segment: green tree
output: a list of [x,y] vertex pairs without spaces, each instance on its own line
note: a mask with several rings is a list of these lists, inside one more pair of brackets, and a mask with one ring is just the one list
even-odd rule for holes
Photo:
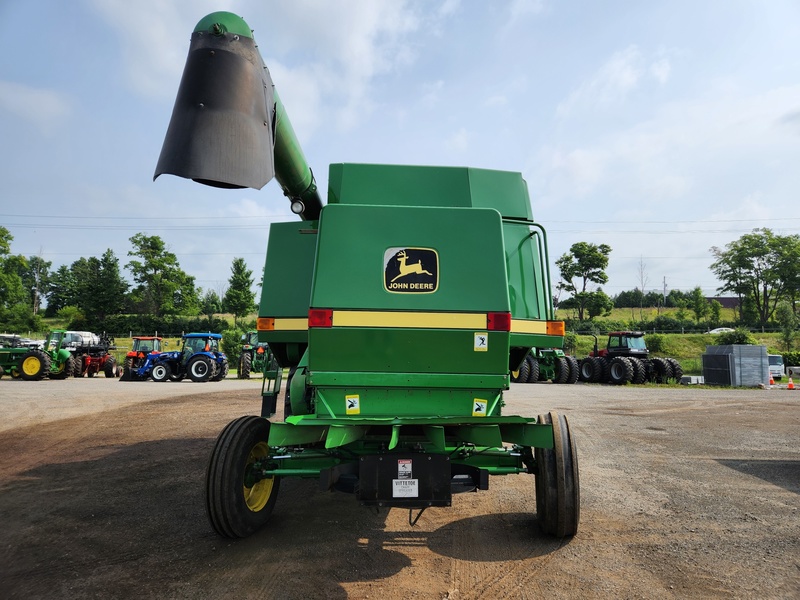
[[27,269],[27,261],[22,255],[11,255],[11,244],[13,237],[7,228],[0,226],[0,308],[9,308],[25,302],[27,296],[20,273]]
[[781,332],[780,336],[786,351],[791,353],[793,345],[796,331],[798,324],[798,318],[790,302],[785,301],[778,304],[775,313],[776,318],[781,328]]
[[222,302],[215,290],[208,290],[203,294],[201,289],[201,310],[202,314],[210,318],[214,315],[222,312]]
[[127,254],[135,258],[126,264],[136,285],[132,291],[131,296],[140,313],[148,313],[157,316],[168,314],[197,314],[199,303],[193,277],[189,276],[181,269],[176,255],[168,251],[162,239],[157,236],[149,236],[139,233],[129,239],[135,248]]
[[690,306],[695,315],[695,318],[698,324],[710,313],[710,308],[709,303],[704,294],[701,288],[697,286],[690,292]]
[[721,319],[722,306],[720,302],[716,300],[712,300],[709,304],[710,314],[710,322],[715,326],[720,323]]
[[726,245],[725,250],[712,246],[711,251],[716,260],[711,266],[711,270],[723,284],[718,291],[733,293],[739,297],[743,311],[748,300],[758,324],[764,327],[771,318],[779,301],[783,298],[791,295],[790,285],[796,276],[797,265],[800,260],[800,236],[777,236],[769,228],[763,228],[744,235],[737,240]]
[[123,312],[126,304],[126,296],[129,286],[120,274],[119,261],[111,249],[107,249],[100,259],[93,257],[80,259],[73,264],[73,276],[75,281],[76,299],[76,304],[83,314],[87,316],[93,325],[98,326],[105,320],[107,316]]
[[256,295],[251,290],[253,283],[252,271],[248,269],[244,259],[242,258],[234,258],[232,263],[228,289],[223,299],[223,308],[233,314],[235,324],[242,318],[249,314],[255,307],[254,300]]
[[598,245],[585,242],[579,242],[572,245],[569,253],[565,253],[556,262],[556,266],[561,270],[561,280],[557,286],[559,290],[566,291],[571,294],[571,298],[561,302],[560,307],[576,309],[578,321],[584,321],[590,304],[596,307],[606,302],[601,298],[597,299],[599,293],[608,298],[602,291],[590,289],[590,284],[604,284],[608,282],[608,277],[605,271],[608,265],[611,247],[605,244]]
[[597,317],[610,315],[614,305],[612,299],[599,287],[595,292],[590,295],[586,304],[586,309],[589,319],[593,319]]
[[76,304],[77,297],[75,276],[70,268],[65,265],[61,265],[55,272],[51,274],[47,294],[47,303],[46,316],[51,317],[55,316],[59,310],[67,306]]

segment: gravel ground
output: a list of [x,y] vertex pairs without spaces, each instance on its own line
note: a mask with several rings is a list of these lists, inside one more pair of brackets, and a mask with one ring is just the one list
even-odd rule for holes
[[452,508],[426,510],[415,527],[409,527],[407,510],[366,510],[345,494],[318,492],[315,481],[284,480],[274,515],[265,528],[250,538],[234,542],[217,537],[207,523],[203,503],[204,470],[213,441],[227,422],[244,414],[258,414],[260,381],[227,380],[209,384],[126,382],[101,378],[34,382],[0,379],[0,598],[414,598],[800,598],[800,391],[535,384],[511,386],[504,414],[535,415],[552,409],[567,414],[578,442],[581,472],[581,523],[578,535],[561,541],[543,536],[536,523],[533,477],[523,475],[491,478],[489,491],[455,496]]

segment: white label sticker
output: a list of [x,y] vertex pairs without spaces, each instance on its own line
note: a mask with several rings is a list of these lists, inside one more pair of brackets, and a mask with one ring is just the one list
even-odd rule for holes
[[488,351],[488,332],[476,332],[474,335],[474,351]]
[[346,414],[351,415],[360,414],[360,399],[359,395],[345,395],[346,409]]
[[473,401],[473,409],[472,416],[479,417],[485,417],[487,414],[487,402],[483,400],[475,399]]
[[393,479],[393,498],[417,498],[419,493],[418,486],[418,479]]

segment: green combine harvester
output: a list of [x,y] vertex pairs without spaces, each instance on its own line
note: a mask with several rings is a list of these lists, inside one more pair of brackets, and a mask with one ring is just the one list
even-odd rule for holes
[[579,475],[575,441],[565,416],[550,412],[537,418],[501,414],[510,376],[534,349],[563,348],[564,323],[553,319],[544,229],[533,220],[526,184],[519,173],[466,168],[353,164],[331,164],[327,205],[323,206],[313,177],[248,26],[239,16],[219,11],[200,20],[192,35],[189,55],[155,175],[172,174],[221,188],[263,187],[275,176],[300,220],[271,225],[258,320],[258,341],[267,342],[280,366],[289,369],[281,420],[277,419],[280,384],[262,392],[261,415],[236,418],[222,430],[212,450],[206,477],[206,506],[211,525],[222,537],[247,537],[266,523],[274,508],[282,478],[315,478],[322,489],[351,492],[361,505],[408,508],[412,525],[426,508],[450,506],[454,493],[488,489],[490,475],[527,474],[535,475],[536,514],[544,532],[560,537],[576,534],[579,521]]

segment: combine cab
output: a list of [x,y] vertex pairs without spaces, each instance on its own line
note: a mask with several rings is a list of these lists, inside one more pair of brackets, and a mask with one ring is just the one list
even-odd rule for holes
[[300,221],[271,225],[258,319],[258,341],[268,343],[280,367],[289,369],[282,419],[277,418],[279,386],[262,392],[262,414],[236,418],[224,428],[212,450],[206,477],[206,508],[212,528],[220,535],[233,538],[250,535],[270,519],[283,478],[314,478],[322,489],[349,492],[361,505],[408,508],[412,525],[426,508],[450,506],[454,493],[487,489],[492,476],[526,474],[535,476],[536,512],[543,531],[558,537],[576,534],[579,520],[579,475],[575,440],[565,416],[551,412],[535,417],[503,414],[503,392],[509,388],[509,378],[534,348],[563,348],[564,323],[553,320],[544,228],[533,220],[526,184],[519,173],[463,168],[350,164],[330,165],[327,204],[324,208],[283,106],[259,55],[249,26],[239,17],[222,11],[200,20],[193,34],[186,67],[155,175],[169,173],[218,187],[262,187],[275,175]]

